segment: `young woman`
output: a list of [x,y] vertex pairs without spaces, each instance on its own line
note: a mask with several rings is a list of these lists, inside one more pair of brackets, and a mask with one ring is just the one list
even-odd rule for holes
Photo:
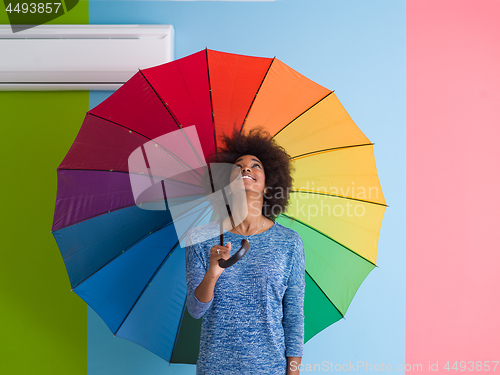
[[[301,238],[296,232],[281,225],[273,220],[286,208],[292,181],[290,158],[287,153],[272,140],[268,133],[256,130],[246,135],[237,133],[224,138],[225,147],[217,152],[217,163],[233,163],[230,181],[240,177],[246,199],[233,203],[232,216],[194,229],[188,236],[186,251],[186,269],[188,291],[187,304],[188,310],[195,319],[203,316],[197,374],[235,375],[252,374],[286,375],[297,374],[302,354],[304,335],[303,301],[304,297],[304,251]],[[220,268],[219,259],[227,259],[238,249],[242,239],[249,240],[250,249],[242,259],[229,268]],[[226,231],[224,238],[227,243],[222,247],[219,242],[220,224]],[[231,191],[228,198],[237,200],[238,193]]]

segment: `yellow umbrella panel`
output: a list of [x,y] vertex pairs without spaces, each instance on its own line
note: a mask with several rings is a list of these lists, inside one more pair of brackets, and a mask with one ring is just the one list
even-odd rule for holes
[[[344,316],[357,290],[367,275],[375,267],[379,233],[386,204],[379,181],[374,158],[373,145],[355,124],[332,92],[296,118],[275,135],[276,141],[285,148],[292,157],[294,168],[294,181],[287,213],[277,219],[280,223],[297,231],[303,239],[306,259],[305,330],[305,341]],[[306,319],[313,315],[315,319]]]

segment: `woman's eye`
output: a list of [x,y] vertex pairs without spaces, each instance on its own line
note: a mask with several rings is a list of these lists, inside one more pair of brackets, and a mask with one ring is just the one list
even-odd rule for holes
[[[262,166],[259,164],[253,164],[252,167],[253,168],[257,167],[261,169],[262,169]],[[233,169],[235,169],[239,167],[240,168],[244,168],[241,165],[237,164],[236,163],[233,167]]]

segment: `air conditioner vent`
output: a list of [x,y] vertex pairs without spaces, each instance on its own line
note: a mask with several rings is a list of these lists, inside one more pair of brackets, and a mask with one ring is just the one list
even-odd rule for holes
[[172,25],[42,25],[13,34],[9,25],[0,25],[0,90],[116,90],[139,70],[168,62],[173,60],[174,31]]

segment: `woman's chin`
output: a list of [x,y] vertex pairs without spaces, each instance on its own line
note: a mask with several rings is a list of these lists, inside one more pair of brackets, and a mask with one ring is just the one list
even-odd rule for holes
[[244,190],[246,191],[245,192],[247,197],[258,198],[263,197],[263,191],[255,189],[249,188]]

